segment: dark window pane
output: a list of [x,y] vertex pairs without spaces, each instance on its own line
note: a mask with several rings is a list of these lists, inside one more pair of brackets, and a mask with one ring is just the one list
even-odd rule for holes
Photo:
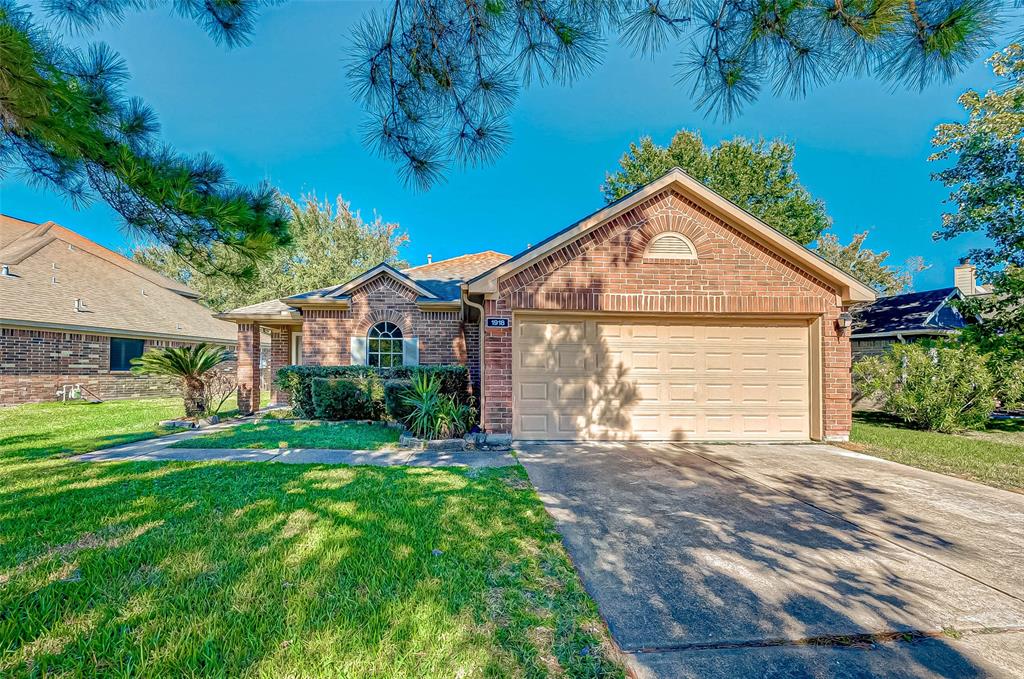
[[144,340],[137,339],[115,338],[111,338],[110,343],[110,371],[126,371],[131,369],[131,359],[139,357],[144,353]]

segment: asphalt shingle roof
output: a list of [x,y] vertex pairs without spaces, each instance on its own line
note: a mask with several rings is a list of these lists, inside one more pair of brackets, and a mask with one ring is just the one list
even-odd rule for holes
[[959,312],[944,303],[957,293],[955,286],[939,289],[881,297],[872,303],[859,307],[853,311],[854,319],[852,336],[927,330],[944,331],[959,329],[967,325]]
[[[237,329],[234,324],[213,318],[212,311],[193,300],[198,296],[194,291],[53,222],[38,224],[0,215],[0,264],[9,264],[12,276],[0,276],[0,324],[83,329],[114,332],[122,331],[145,336],[235,342]],[[84,310],[76,310],[76,300],[81,300]]]
[[463,255],[402,270],[403,274],[414,280],[442,300],[459,300],[461,295],[460,284],[488,271],[510,259],[509,255],[493,251],[485,251],[478,253]]

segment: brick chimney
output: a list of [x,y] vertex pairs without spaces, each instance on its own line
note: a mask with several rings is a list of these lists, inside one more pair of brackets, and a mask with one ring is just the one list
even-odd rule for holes
[[954,268],[954,284],[964,296],[972,296],[978,294],[976,282],[976,267],[968,260],[964,258],[959,265]]

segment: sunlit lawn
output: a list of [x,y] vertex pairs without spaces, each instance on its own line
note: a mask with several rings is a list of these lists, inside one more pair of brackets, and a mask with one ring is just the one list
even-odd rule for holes
[[265,420],[259,423],[249,423],[175,443],[170,447],[189,448],[277,448],[282,445],[289,448],[326,448],[360,450],[374,450],[391,447],[398,441],[400,430],[380,424],[320,423],[287,423]]
[[[520,467],[478,471],[237,463],[80,463],[59,453],[92,449],[101,440],[152,434],[152,423],[168,415],[175,405],[169,403],[121,418],[105,408],[75,407],[0,422],[0,676],[439,677],[622,676],[592,601],[583,590],[546,513]],[[98,416],[92,431],[86,411]]]
[[936,472],[958,476],[997,487],[1024,492],[1024,433],[1020,421],[992,420],[987,430],[954,435],[908,429],[898,421],[877,413],[856,413],[849,447],[862,452]]

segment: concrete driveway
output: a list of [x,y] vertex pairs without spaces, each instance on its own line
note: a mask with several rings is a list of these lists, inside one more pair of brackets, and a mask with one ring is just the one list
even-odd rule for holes
[[1024,496],[899,465],[825,445],[551,444],[522,446],[519,456],[557,525],[584,581],[636,676],[683,677],[958,677],[1024,677]]

